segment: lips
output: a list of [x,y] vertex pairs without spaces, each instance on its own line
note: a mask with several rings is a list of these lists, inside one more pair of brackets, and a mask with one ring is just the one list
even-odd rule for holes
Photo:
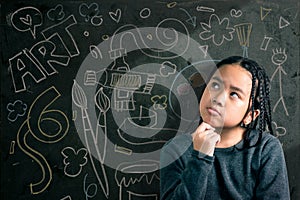
[[219,111],[217,111],[219,110],[213,107],[207,107],[207,110],[210,115],[215,116],[221,115]]

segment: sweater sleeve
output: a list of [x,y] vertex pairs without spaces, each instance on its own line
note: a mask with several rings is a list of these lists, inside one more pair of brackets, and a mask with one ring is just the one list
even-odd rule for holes
[[[160,190],[161,200],[179,200],[186,199],[184,200],[200,199],[204,199],[206,191],[207,182],[207,178],[213,164],[213,157],[208,156],[199,152],[195,150],[188,154],[184,153],[183,155],[176,159],[175,151],[172,151],[172,148],[168,148],[166,149],[162,149],[161,154],[161,165],[164,166],[160,171]],[[173,161],[169,160],[173,158]]]
[[256,195],[257,199],[262,200],[266,200],[270,199],[271,200],[275,199],[280,200],[290,200],[289,190],[287,170],[283,152],[281,144],[277,138],[271,138],[265,145],[262,151],[261,158],[260,170],[258,176],[258,182],[256,190]]

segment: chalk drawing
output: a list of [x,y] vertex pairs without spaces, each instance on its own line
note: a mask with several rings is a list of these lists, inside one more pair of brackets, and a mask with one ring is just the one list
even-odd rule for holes
[[241,17],[243,13],[242,12],[241,10],[231,9],[230,12],[231,17],[237,18]]
[[86,199],[85,197],[85,200],[91,199],[96,196],[98,189],[97,184],[93,183],[92,183],[87,186],[86,187],[87,178],[88,174],[86,174],[84,178],[83,184],[83,188],[85,195]]
[[65,166],[64,169],[65,176],[66,175],[70,177],[76,177],[81,173],[83,166],[85,166],[87,163],[87,157],[86,157],[88,152],[87,151],[85,148],[78,149],[77,151],[72,147],[65,147],[61,152],[61,153],[64,157],[63,162]]
[[9,121],[13,122],[17,120],[18,117],[21,117],[25,115],[26,113],[27,108],[27,104],[25,103],[21,100],[17,100],[13,103],[8,103],[7,107],[6,107],[9,112],[7,117]]
[[144,185],[159,184],[159,162],[154,160],[149,160],[144,159],[134,162],[124,162],[119,164],[115,173],[115,179],[119,187],[119,200],[126,199],[145,198],[158,199],[158,195],[156,191],[150,192],[145,192],[140,189],[139,184]]
[[275,129],[275,136],[277,137],[281,137],[285,135],[286,135],[286,128],[281,126],[278,126],[276,122],[274,121],[272,121],[272,123],[275,127],[274,131]]
[[[60,97],[60,93],[56,89],[55,87],[50,87],[38,96],[30,107],[28,113],[27,118],[21,126],[18,131],[17,136],[17,143],[19,147],[23,152],[34,160],[38,164],[41,169],[42,175],[41,180],[35,183],[30,183],[30,190],[32,194],[38,194],[46,190],[49,186],[52,179],[52,172],[51,168],[46,159],[41,153],[31,147],[28,143],[28,135],[30,134],[37,140],[44,143],[55,143],[63,139],[69,129],[69,123],[68,119],[64,113],[58,110],[47,109],[53,103]],[[59,127],[58,132],[53,135],[49,135],[48,132],[44,132],[42,129],[41,123],[46,123],[48,122],[55,123]],[[56,127],[53,129],[57,131]]]
[[163,77],[167,77],[171,75],[176,73],[177,67],[178,66],[170,61],[164,61],[161,65],[160,71],[160,75]]
[[36,29],[37,27],[42,25],[43,21],[42,14],[40,10],[34,7],[29,7],[31,6],[27,7],[24,7],[20,9],[19,9],[12,14],[10,19],[11,21],[12,26],[17,30],[21,32],[24,32],[29,31],[35,40],[36,38]]
[[99,5],[96,3],[92,3],[88,5],[87,3],[81,3],[79,7],[79,12],[80,16],[84,17],[86,22],[89,22],[90,21],[92,17],[97,16],[98,16],[100,12]]
[[223,18],[221,21],[217,14],[212,14],[209,19],[209,20],[208,24],[207,24],[203,22],[200,23],[203,30],[205,31],[200,32],[199,37],[203,40],[207,40],[212,39],[212,41],[215,45],[219,46],[223,44],[224,40],[231,41],[233,38],[233,32],[236,30],[230,27],[229,26],[229,19],[227,18]]
[[170,8],[174,8],[177,4],[177,2],[171,2],[167,4],[167,7]]
[[210,7],[202,6],[197,6],[196,9],[197,11],[202,12],[208,12],[212,13],[215,12],[215,9]]
[[279,85],[279,93],[280,97],[275,104],[273,108],[273,112],[275,112],[278,105],[281,102],[285,111],[285,113],[288,117],[289,114],[286,107],[283,95],[282,80],[282,72],[284,75],[288,75],[287,74],[282,65],[287,59],[287,55],[284,48],[283,51],[280,47],[280,49],[273,49],[273,54],[271,58],[273,64],[277,65],[277,67],[270,79],[272,81],[277,73],[278,73]]
[[272,37],[264,36],[264,38],[261,44],[260,49],[266,51],[269,45],[269,43],[273,38]]
[[290,25],[290,24],[286,19],[281,16],[280,15],[279,24],[279,28],[281,29],[286,27]]
[[262,22],[266,17],[272,10],[273,9],[269,8],[260,7],[260,18]]
[[149,8],[143,8],[140,12],[139,14],[142,19],[144,19],[148,18],[151,14],[151,9]]
[[55,8],[50,9],[47,13],[47,17],[52,21],[56,21],[56,20],[60,21],[61,20],[65,17],[65,13],[62,5],[60,4],[59,4],[55,6]]
[[156,95],[155,95],[151,97],[151,102],[153,103],[153,107],[155,110],[159,109],[163,109],[162,110],[167,108],[167,96],[165,95],[160,95],[162,96]]
[[189,19],[185,20],[186,22],[190,24],[195,28],[196,26],[196,17],[195,16],[191,16],[188,11],[182,8],[178,8],[183,11],[187,14],[188,18]]
[[248,57],[248,50],[250,39],[250,37],[252,29],[252,24],[250,23],[244,23],[233,26],[235,27],[239,42],[241,47],[242,47],[243,51],[243,57]]
[[[89,153],[89,156],[93,170],[102,190],[104,193],[107,198],[109,194],[109,192],[108,181],[105,168],[104,167],[103,160],[103,156],[100,151],[97,144],[97,136],[92,127],[92,126],[87,109],[87,99],[84,91],[78,83],[74,80],[74,83],[72,89],[72,99],[76,106],[78,106],[81,110],[81,115],[84,132],[85,143],[87,149]],[[91,152],[96,152],[97,156],[98,157],[93,157],[93,156]]]
[[117,23],[119,23],[119,22],[121,18],[122,13],[121,9],[116,9],[116,11],[112,12],[111,10],[109,13],[109,17],[110,15],[111,19]]

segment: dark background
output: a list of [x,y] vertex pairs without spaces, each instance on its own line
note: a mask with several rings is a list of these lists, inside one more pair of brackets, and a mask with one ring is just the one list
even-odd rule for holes
[[[131,1],[118,0],[114,1],[2,1],[0,2],[1,64],[1,199],[129,199],[154,199],[159,198],[159,181],[158,170],[147,170],[146,166],[156,167],[157,161],[132,161],[129,155],[126,162],[122,161],[119,169],[98,163],[96,169],[103,184],[102,169],[105,171],[109,190],[106,197],[93,168],[96,159],[88,156],[86,147],[82,139],[87,130],[77,125],[83,122],[81,110],[72,100],[72,87],[77,76],[85,77],[83,69],[94,69],[98,67],[96,61],[89,66],[89,62],[85,60],[89,54],[91,45],[98,45],[114,35],[119,28],[133,25],[137,27],[155,27],[166,18],[175,18],[183,23],[192,39],[207,47],[207,60],[219,60],[232,55],[243,55],[243,50],[236,30],[229,35],[230,29],[239,24],[248,23],[252,25],[247,49],[249,57],[254,59],[265,68],[270,77],[275,73],[272,82],[271,98],[273,106],[277,105],[273,111],[273,124],[276,136],[281,141],[285,154],[289,177],[291,199],[300,199],[299,168],[300,163],[299,104],[299,2],[295,0],[283,1],[250,1],[243,3],[236,1]],[[166,97],[166,102],[158,98],[156,106],[162,106],[155,111],[166,111],[164,128],[178,129],[180,108],[175,107],[181,100],[174,98],[175,92],[159,83],[174,81],[160,76],[156,81],[150,94],[133,92],[135,109],[130,110],[130,116],[139,116],[141,106],[148,108],[154,105],[151,98],[155,96]],[[146,141],[145,145],[126,143],[117,136],[118,125],[114,120],[111,108],[106,113],[107,138],[113,143],[137,153],[144,153],[159,150],[165,141],[175,136],[176,131],[160,131],[154,137],[141,139],[131,138],[135,143]],[[163,52],[153,59],[137,50],[128,53],[126,59],[131,71],[136,66],[151,63],[161,63],[165,61],[162,57],[174,55],[172,52]],[[61,62],[41,63],[42,66],[48,66],[40,72],[41,68],[32,57],[32,49],[42,42],[57,55],[64,55],[56,58]],[[178,56],[170,61],[178,66],[177,71],[192,82],[193,88],[197,91],[197,84],[193,76],[195,69],[183,70],[196,60]],[[35,77],[41,77],[40,81],[35,80],[28,74],[24,73],[24,79],[15,86],[13,80],[22,77],[16,69],[17,62],[20,68],[23,63],[30,73],[36,72]],[[184,29],[177,23],[165,22],[163,28],[173,28],[177,31],[186,34]],[[48,60],[43,54],[44,49],[34,48],[40,52],[34,54],[39,61]],[[95,108],[97,116],[100,112],[95,105],[89,105],[93,101],[88,98],[88,113]],[[209,21],[211,15],[218,16],[221,22],[212,21],[211,27],[205,26]],[[211,28],[211,38],[199,36],[206,28]],[[116,152],[108,148],[106,155],[106,159],[114,159]],[[275,53],[286,57],[283,62],[271,60]],[[134,122],[142,127],[150,123],[149,119],[141,120],[134,120]],[[129,170],[136,165],[145,167],[127,174],[125,168]],[[103,91],[110,100],[113,96],[112,91],[107,88]],[[62,35],[63,44],[54,32],[64,31],[69,30]],[[85,92],[89,91],[89,86],[79,83]],[[34,136],[43,129],[48,135]],[[97,77],[99,82],[106,81],[106,76]],[[145,75],[155,73],[145,67]],[[29,190],[34,183],[38,183],[34,191]],[[102,95],[102,106],[107,104]],[[109,55],[103,48],[103,56]],[[93,55],[102,56],[93,50]],[[112,65],[98,68],[112,68]],[[204,53],[200,50],[194,55]],[[50,183],[45,183],[50,176]],[[95,91],[101,87],[94,86]],[[219,40],[223,33],[223,41]],[[200,7],[210,9],[200,10]],[[71,35],[73,40],[67,40]],[[56,44],[53,50],[51,44]],[[134,27],[129,26],[123,30]],[[77,112],[77,118],[73,117]],[[61,130],[60,134],[56,135]]]

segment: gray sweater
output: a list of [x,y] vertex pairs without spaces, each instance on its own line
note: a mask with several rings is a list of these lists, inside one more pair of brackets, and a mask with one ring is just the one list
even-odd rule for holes
[[[278,139],[268,133],[264,133],[260,142],[257,146],[248,148],[243,148],[244,140],[232,147],[226,148],[216,148],[213,157],[201,153],[193,149],[191,134],[177,136],[170,141],[162,148],[161,155],[161,166],[160,177],[161,181],[160,190],[161,199],[187,200],[206,199],[210,200],[231,199],[245,200],[248,199],[257,199],[286,200],[290,199],[287,172],[283,151],[280,143]],[[250,133],[250,144],[255,144],[258,138],[258,134],[255,130]]]

